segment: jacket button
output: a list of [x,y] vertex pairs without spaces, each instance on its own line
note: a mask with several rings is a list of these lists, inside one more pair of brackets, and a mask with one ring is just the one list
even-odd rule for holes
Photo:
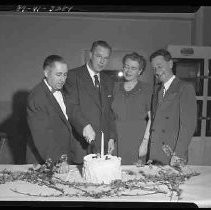
[[166,118],[165,116],[165,119],[169,119],[168,115]]
[[165,133],[165,131],[166,130],[162,129],[162,132]]

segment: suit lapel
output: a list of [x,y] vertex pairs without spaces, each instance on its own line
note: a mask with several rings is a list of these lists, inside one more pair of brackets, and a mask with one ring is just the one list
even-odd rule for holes
[[[101,108],[101,104],[100,102],[98,93],[95,87],[94,86],[92,79],[90,75],[86,66],[84,66],[84,68],[79,73],[79,77],[82,81],[82,85],[83,84],[85,91],[86,89],[87,94],[92,95],[90,96],[94,99],[93,100],[99,108]],[[101,79],[100,83],[100,85],[102,81]]]
[[105,100],[108,96],[107,97],[107,92],[108,92],[106,83],[107,82],[105,77],[104,79],[103,73],[100,74],[101,88],[101,103],[102,107],[104,107],[105,101]]
[[159,97],[161,96],[159,96],[161,88],[161,86],[162,85],[158,84],[153,88],[155,88],[155,92],[154,92],[152,101],[150,102],[152,103],[151,106],[152,117],[154,118],[158,107],[161,102],[159,102]]
[[50,91],[44,82],[43,80],[42,85],[42,86],[47,98],[50,102],[54,108],[56,112],[57,112],[59,116],[62,120],[67,126],[70,131],[72,130],[68,121],[63,113],[63,111],[62,111],[60,106],[57,101],[53,95],[52,91],[51,93]]
[[161,89],[162,85],[156,85],[155,88],[155,92],[152,102],[152,109],[151,107],[152,114],[152,118],[154,118],[158,109],[162,106],[165,105],[165,101],[169,101],[168,100],[174,93],[178,92],[180,84],[180,80],[176,77],[172,82],[169,88],[166,92],[164,98],[160,100],[161,94]]
[[179,88],[179,83],[180,85],[179,81],[180,81],[176,76],[175,78],[172,82],[170,86],[166,92],[165,95],[163,99],[163,101],[168,100],[169,96],[174,93],[177,92],[178,92]]
[[163,101],[165,96],[163,98],[163,94],[162,87],[164,86],[161,85],[159,89],[158,96],[158,102],[160,105]]
[[179,88],[180,80],[176,77],[172,82],[167,91],[166,92],[164,97],[161,96],[162,92],[161,94],[161,87],[158,88],[157,98],[156,105],[156,111],[161,105],[162,107],[165,103],[165,102],[169,100],[169,98],[171,98],[173,94],[176,94],[174,93],[178,92]]

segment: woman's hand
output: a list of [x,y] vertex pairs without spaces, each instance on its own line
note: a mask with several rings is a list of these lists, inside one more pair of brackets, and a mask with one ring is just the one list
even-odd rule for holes
[[139,147],[139,157],[142,157],[146,155],[147,154],[148,146],[148,141],[150,140],[143,138],[142,142]]

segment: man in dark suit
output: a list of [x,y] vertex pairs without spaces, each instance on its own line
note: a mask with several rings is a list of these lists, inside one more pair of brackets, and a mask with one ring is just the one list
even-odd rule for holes
[[[111,54],[111,47],[104,41],[99,40],[93,43],[89,54],[90,58],[88,62],[84,65],[80,67],[73,69],[69,70],[67,78],[65,85],[65,89],[67,93],[68,98],[74,103],[79,105],[84,119],[88,121],[90,125],[93,129],[96,135],[94,139],[87,138],[85,139],[81,136],[74,130],[74,147],[71,147],[75,153],[75,161],[82,164],[84,156],[90,153],[96,153],[100,152],[101,135],[103,131],[105,138],[105,153],[113,153],[116,137],[113,115],[111,110],[111,106],[113,86],[113,80],[101,71],[105,69]],[[75,129],[78,126],[73,125]]]
[[150,131],[149,159],[154,161],[154,163],[176,165],[179,163],[187,163],[188,159],[188,147],[196,127],[197,117],[197,109],[195,92],[194,88],[191,84],[181,80],[172,73],[173,63],[170,53],[166,49],[161,49],[151,54],[150,59],[151,65],[154,73],[161,85],[156,85],[155,89],[156,89],[152,102],[152,122]]
[[93,136],[86,129],[86,123],[80,116],[77,106],[72,104],[68,104],[68,110],[66,109],[67,103],[63,94],[62,89],[67,77],[68,68],[66,63],[62,57],[57,55],[49,55],[45,60],[43,65],[44,73],[45,78],[32,90],[28,98],[27,105],[27,119],[31,133],[31,138],[28,143],[27,152],[27,163],[44,163],[46,159],[50,158],[55,161],[59,159],[63,154],[67,154],[70,159],[72,155],[71,153],[72,139],[72,129],[69,121],[77,124],[78,132],[79,132],[86,137],[93,138]]

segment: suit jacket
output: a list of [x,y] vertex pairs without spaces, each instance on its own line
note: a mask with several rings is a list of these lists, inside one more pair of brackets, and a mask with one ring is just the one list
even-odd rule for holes
[[32,139],[30,139],[28,143],[27,154],[27,158],[29,163],[33,163],[35,161],[39,163],[43,163],[48,157],[54,160],[58,160],[62,154],[66,154],[70,157],[70,153],[72,134],[72,129],[70,124],[64,115],[57,101],[44,82],[42,81],[32,90],[28,98],[27,105],[27,119],[31,133]]
[[164,153],[162,149],[162,145],[165,144],[169,145],[171,149],[175,152],[178,157],[184,158],[187,162],[188,158],[188,146],[194,133],[196,127],[197,117],[197,106],[196,102],[195,91],[192,85],[188,83],[183,81],[176,77],[171,84],[169,88],[165,94],[164,98],[159,101],[160,89],[162,87],[156,87],[157,91],[156,92],[157,94],[153,97],[152,104],[152,123],[151,127],[150,144],[150,154],[149,159],[156,160],[165,164],[169,164],[170,158]]
[[[65,86],[67,97],[71,102],[80,106],[81,114],[83,115],[83,119],[81,124],[85,125],[90,123],[94,129],[96,133],[96,139],[95,143],[97,151],[94,152],[100,152],[101,132],[102,131],[104,132],[105,148],[105,153],[107,150],[107,143],[109,138],[116,139],[116,134],[113,114],[111,110],[111,105],[113,88],[114,84],[113,80],[108,77],[105,73],[101,72],[100,75],[101,99],[100,101],[98,93],[94,85],[92,79],[85,64],[84,65],[75,69],[69,70]],[[72,153],[74,153],[73,161],[78,162],[82,162],[84,156],[90,153],[90,146],[82,136],[78,134],[77,130],[79,131],[81,130],[80,126],[77,126],[73,121],[72,126],[73,126],[74,142],[72,149],[73,149]]]

